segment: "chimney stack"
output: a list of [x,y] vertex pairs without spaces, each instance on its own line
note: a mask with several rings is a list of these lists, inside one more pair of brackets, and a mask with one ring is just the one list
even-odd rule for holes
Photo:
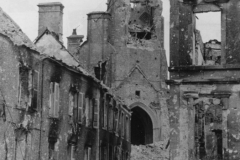
[[63,10],[64,6],[59,2],[54,2],[50,3],[42,3],[38,4],[39,10],[39,23],[38,36],[40,36],[46,29],[47,28],[51,31],[56,33],[59,37],[59,40],[62,41],[63,29]]
[[73,29],[73,32],[71,36],[67,37],[68,40],[67,45],[67,49],[68,49],[70,53],[75,54],[77,51],[78,46],[82,43],[80,42],[84,42],[83,41],[84,36],[82,35],[77,35],[77,33],[76,29]]
[[111,17],[110,13],[104,12],[92,12],[88,14],[88,29],[87,38],[89,50],[88,58],[87,65],[88,63],[88,68],[92,68],[97,65],[99,61],[102,61],[109,57],[109,24]]

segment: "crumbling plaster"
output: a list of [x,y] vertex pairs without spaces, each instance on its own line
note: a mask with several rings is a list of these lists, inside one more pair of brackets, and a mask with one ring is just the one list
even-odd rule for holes
[[5,12],[0,8],[0,33],[10,38],[14,44],[15,45],[20,46],[24,46],[28,47],[32,49],[35,49],[35,47],[29,38],[24,34],[20,28]]
[[[37,68],[37,61],[36,57],[38,54],[37,52],[26,48],[27,46],[23,44],[14,44],[14,41],[8,37],[4,35],[0,34],[1,66],[0,64],[1,84],[0,88],[1,102],[1,131],[1,151],[0,155],[2,155],[0,159],[12,159],[16,158],[20,160],[27,157],[32,159],[36,159],[38,150],[38,145],[32,145],[33,143],[37,143],[37,139],[39,136],[39,115],[35,114],[29,114],[23,106],[19,106],[18,100],[19,80],[19,66],[25,66],[29,68]],[[19,45],[23,47],[17,47],[16,45]],[[36,154],[29,154],[30,152]],[[34,124],[34,127],[31,126]]]
[[[240,103],[240,99],[239,95],[240,89],[239,85],[230,84],[226,86],[226,85],[217,84],[209,85],[202,85],[180,85],[179,91],[175,86],[175,93],[173,94],[169,104],[171,104],[169,112],[170,116],[171,132],[171,155],[173,159],[192,159],[193,155],[196,145],[194,141],[194,132],[191,132],[194,119],[195,119],[195,115],[192,106],[202,101],[209,104],[209,99],[213,99],[214,104],[214,99],[217,100],[216,93],[223,94],[229,94],[229,103],[224,103],[225,107],[228,109],[222,113],[225,118],[222,125],[226,126],[222,129],[226,132],[228,140],[227,145],[225,156],[227,155],[230,159],[238,159],[239,157],[239,135],[238,129],[240,124],[239,117],[240,113],[240,109],[237,105]],[[192,94],[197,93],[197,95],[208,95],[210,96],[197,97],[193,97],[195,100],[191,102],[188,98],[184,97],[185,92],[187,94]],[[223,125],[226,123],[228,125]],[[179,104],[179,108],[177,107]]]
[[[58,77],[60,80],[59,85],[60,83],[60,109],[58,121],[58,140],[55,144],[55,148],[53,152],[53,157],[56,159],[65,159],[68,155],[70,150],[66,150],[66,148],[70,149],[69,139],[73,132],[72,122],[71,118],[68,113],[69,113],[68,109],[69,103],[69,89],[71,85],[78,85],[81,92],[84,93],[88,93],[89,98],[99,98],[100,94],[96,84],[92,83],[83,77],[81,77],[77,74],[62,68],[62,67],[55,63],[52,63],[50,59],[44,62],[43,75],[44,79],[43,79],[46,83],[43,84],[43,120],[44,118],[43,125],[43,129],[44,131],[42,136],[45,137],[42,141],[41,147],[42,153],[46,153],[41,157],[44,159],[49,159],[49,139],[50,123],[53,118],[49,116],[49,89],[50,83],[54,77]],[[82,124],[78,128],[77,132],[78,132],[77,150],[76,155],[78,157],[84,157],[85,144],[91,146],[93,150],[99,151],[95,148],[99,148],[98,137],[99,139],[97,132],[96,132]],[[98,152],[91,154],[91,156],[93,159],[97,157]],[[56,73],[61,70],[61,73],[57,74]]]

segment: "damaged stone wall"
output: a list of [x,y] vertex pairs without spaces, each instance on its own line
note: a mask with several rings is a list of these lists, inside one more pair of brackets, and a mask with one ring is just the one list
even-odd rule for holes
[[[111,72],[110,72],[112,64],[111,61],[112,56],[111,56],[115,51],[114,47],[109,43],[110,41],[109,24],[111,20],[111,17],[109,13],[105,12],[93,12],[88,14],[88,24],[87,41],[83,42],[79,48],[78,49],[77,53],[74,54],[79,60],[83,67],[85,68],[93,75],[95,74],[94,69],[99,66],[103,63],[107,63],[104,67],[99,70],[99,74],[101,74],[101,79],[99,79],[109,86],[111,86]],[[103,70],[107,70],[108,72],[104,73]]]
[[[85,154],[85,150],[87,146],[91,148],[93,152],[91,154],[91,159],[96,159],[99,153],[97,148],[99,147],[99,139],[97,130],[92,127],[94,126],[87,126],[86,123],[88,123],[86,118],[87,114],[88,107],[92,107],[92,103],[86,106],[87,100],[92,101],[95,97],[96,99],[100,98],[100,94],[98,89],[96,88],[96,84],[92,83],[83,77],[82,77],[77,74],[66,69],[57,63],[56,62],[49,60],[44,61],[43,75],[43,79],[46,83],[43,84],[43,111],[42,118],[44,119],[42,123],[44,132],[42,134],[41,148],[43,153],[42,158],[45,159],[53,158],[54,159],[68,159],[73,152],[72,158],[80,157],[84,158]],[[74,114],[69,113],[70,101],[71,86],[76,87],[78,93],[83,93],[84,97],[84,102],[78,107],[83,107],[82,116],[83,120],[79,121],[73,117],[77,116],[80,111],[74,109],[74,112],[79,112]],[[60,95],[59,102],[59,115],[57,116],[51,115],[50,112],[51,106],[49,105],[50,97],[50,83],[52,82],[58,83],[60,87],[59,94]],[[71,151],[71,146],[74,146],[75,150]]]
[[[171,26],[170,24],[171,32],[171,48],[175,48],[171,50],[171,66],[184,66],[189,65],[202,66],[200,65],[206,66],[232,64],[237,64],[238,58],[235,53],[235,49],[231,48],[238,48],[234,42],[238,41],[236,33],[238,33],[238,29],[234,25],[239,23],[236,17],[238,14],[238,10],[236,6],[239,2],[235,0],[233,1],[225,0],[221,1],[211,2],[202,0],[198,1],[171,1]],[[221,38],[219,43],[221,48],[217,47],[218,53],[217,58],[212,57],[210,62],[208,55],[205,49],[209,42],[215,41],[215,39],[210,39],[206,42],[202,49],[202,43],[198,38],[201,33],[197,30],[196,21],[196,14],[205,13],[209,13],[212,12],[220,12],[221,23],[219,27],[221,28],[220,35],[221,33]],[[214,47],[213,50],[217,50]]]
[[[127,138],[121,134],[125,130],[119,129],[121,133],[115,133],[107,127],[111,123],[110,120],[110,103],[112,107],[116,107],[116,104],[122,104],[119,99],[110,102],[106,102],[105,94],[109,90],[101,88],[100,84],[95,82],[96,80],[71,69],[65,68],[64,64],[54,59],[46,59],[43,63],[43,81],[45,82],[43,85],[43,96],[42,131],[41,149],[44,154],[42,155],[42,159],[70,159],[70,157],[77,159],[77,157],[83,159],[88,157],[92,159],[100,159],[99,155],[103,146],[116,146],[120,147],[120,150],[129,153],[130,151],[130,142],[126,140]],[[59,87],[59,108],[57,110],[59,114],[52,114],[51,109],[53,107],[49,102],[52,100],[51,95],[52,93],[51,84],[57,84]],[[125,106],[125,109],[119,107],[119,117],[123,113],[130,117],[129,111]],[[119,125],[124,126],[128,123],[124,119],[119,121]],[[109,96],[114,97],[109,92]],[[72,94],[74,98],[70,98]],[[105,104],[107,109],[105,111]],[[54,87],[54,92],[56,91]],[[121,156],[124,155],[120,153]]]
[[[0,62],[0,125],[0,159],[7,160],[38,160],[56,159],[61,160],[82,158],[79,159],[99,159],[99,146],[100,138],[99,134],[100,124],[100,112],[103,112],[104,95],[110,89],[82,68],[78,66],[78,62],[73,60],[69,53],[59,41],[59,39],[54,39],[53,33],[45,31],[38,41],[39,48],[43,53],[38,52],[34,45],[14,22],[0,9]],[[120,149],[129,154],[130,150],[130,145],[129,138],[127,142],[123,136],[119,139],[124,142]],[[130,113],[128,107],[122,107],[120,111],[124,110],[130,120]],[[74,92],[74,101],[70,97]],[[125,125],[125,120],[123,120],[121,125]],[[120,99],[117,99],[117,103],[120,103]],[[71,107],[74,102],[74,107]]]
[[[34,92],[28,92],[33,88],[29,84],[29,80],[28,76],[32,76],[32,80],[38,78],[36,74],[35,76],[27,74],[27,78],[23,76],[22,72],[27,73],[19,68],[28,68],[28,70],[38,71],[39,67],[37,63],[39,61],[37,57],[38,56],[37,52],[32,50],[25,46],[21,46],[14,45],[14,41],[8,37],[7,31],[6,36],[1,34],[0,37],[1,49],[1,64],[0,68],[1,72],[1,84],[0,88],[1,102],[1,114],[0,118],[1,124],[0,131],[1,137],[0,142],[1,140],[1,159],[17,159],[22,160],[27,158],[30,159],[38,159],[39,154],[39,144],[40,134],[39,129],[40,125],[40,117],[37,110],[38,103],[35,99],[38,93],[37,92],[34,96]],[[13,30],[13,32],[18,32],[19,36],[16,40],[24,34],[18,31],[20,30]],[[27,43],[32,44],[31,41]],[[13,38],[16,36],[10,37]]]
[[114,88],[116,94],[123,98],[131,108],[139,107],[145,110],[151,118],[153,125],[153,142],[158,141],[167,135],[168,118],[164,117],[163,112],[167,108],[166,103],[166,86],[164,81],[167,77],[167,64],[165,52],[163,45],[163,23],[164,25],[162,14],[162,0],[146,1],[130,1],[122,0],[116,2],[110,1],[108,5],[112,18],[110,25],[111,43],[118,52],[113,55],[112,80],[112,87]]
[[104,82],[114,90],[114,93],[122,98],[126,101],[128,106],[139,107],[137,104],[141,104],[142,108],[147,111],[154,125],[153,132],[153,142],[158,141],[168,135],[168,127],[167,108],[166,102],[167,96],[167,89],[164,81],[167,77],[167,62],[164,47],[163,49],[164,29],[164,19],[162,16],[162,0],[156,0],[149,1],[145,0],[138,1],[122,0],[114,1],[108,0],[108,8],[106,13],[100,12],[95,12],[88,14],[88,33],[87,41],[82,44],[79,49],[77,55],[86,68],[92,72],[93,70],[102,72],[95,75],[99,77],[103,71],[101,68],[101,64],[106,63],[106,74]]
[[[184,60],[188,55],[189,46],[194,46],[192,41],[181,42],[184,37],[192,37],[192,29],[187,32],[181,29],[188,27],[192,22],[190,19],[192,12],[215,10],[217,9],[216,4],[210,3],[207,5],[202,1],[171,1],[171,52],[171,66],[169,69],[171,77],[167,82],[170,86],[170,93],[171,97],[168,102],[169,107],[170,123],[171,128],[170,139],[170,160],[212,159],[216,160],[221,159],[235,160],[239,159],[239,139],[238,135],[239,117],[239,71],[240,69],[237,60],[238,54],[232,55],[238,47],[234,46],[238,40],[233,37],[229,33],[236,29],[233,23],[238,23],[236,9],[235,5],[240,2],[234,1],[218,1],[217,4],[221,8],[222,34],[221,42],[214,40],[207,42],[204,47],[205,59],[210,62],[204,63],[209,66],[194,66],[190,58],[188,62]],[[181,52],[180,48],[185,48],[185,52]],[[187,15],[188,19],[180,15]],[[191,6],[198,6],[191,9]],[[230,59],[235,58],[234,62]],[[230,49],[228,46],[232,46]]]
[[[172,97],[169,103],[171,103],[170,115],[171,133],[171,144],[170,142],[171,149],[170,153],[172,159],[231,159],[229,160],[239,159],[239,143],[237,138],[239,121],[238,110],[237,104],[239,100],[239,95],[238,85],[225,85],[221,84],[215,85],[208,85],[180,85],[180,91],[177,91]],[[174,104],[181,107],[179,109],[175,109]]]

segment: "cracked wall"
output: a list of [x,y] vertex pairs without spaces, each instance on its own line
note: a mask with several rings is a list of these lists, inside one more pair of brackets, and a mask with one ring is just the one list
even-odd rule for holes
[[[125,0],[113,1],[108,0],[108,9],[106,13],[98,12],[93,12],[88,15],[88,30],[87,41],[81,45],[76,55],[77,55],[86,68],[91,71],[103,62],[107,62],[106,69],[106,80],[103,82],[112,88],[115,94],[121,97],[126,101],[128,106],[137,107],[133,104],[141,104],[145,110],[149,110],[149,113],[152,119],[155,123],[153,136],[154,142],[162,139],[168,135],[168,118],[166,117],[167,109],[166,101],[167,97],[167,89],[164,81],[167,77],[167,62],[164,47],[163,49],[164,40],[164,19],[162,16],[162,1],[158,0],[144,1],[146,0],[136,1]],[[141,96],[136,95],[137,91]]]
[[[131,151],[129,133],[125,132],[126,128],[131,128],[124,118],[119,124],[122,124],[122,130],[119,126],[120,137],[110,134],[110,130],[101,128],[104,124],[100,123],[104,116],[103,112],[109,113],[102,107],[106,107],[104,96],[110,89],[80,67],[78,69],[78,62],[72,63],[72,57],[65,59],[60,59],[69,53],[59,42],[48,34],[41,39],[38,47],[43,53],[38,52],[33,44],[21,30],[5,13],[0,10],[0,21],[2,22],[0,26],[0,76],[0,140],[0,159],[7,160],[22,160],[27,159],[31,160],[42,159],[76,159],[79,157],[86,159],[99,159],[100,145],[100,141],[107,141],[107,145],[112,145],[113,141],[108,139],[113,138],[116,145],[121,152],[118,156],[129,155],[130,149]],[[122,117],[128,116],[128,121],[131,116],[128,108],[124,105],[123,101],[108,92],[110,99],[116,103],[112,107],[116,107],[116,104],[122,104],[118,109]],[[71,114],[70,106],[74,100],[70,100],[70,93],[75,93],[78,92],[78,100],[74,99],[78,107],[74,107]],[[81,120],[80,113],[84,113]],[[104,130],[102,134],[100,136],[100,130]],[[107,119],[105,123],[109,124]],[[54,55],[57,57],[49,57]],[[82,94],[86,95],[83,98]],[[110,105],[106,106],[110,108]],[[121,134],[125,133],[125,136]]]
[[[209,62],[208,66],[195,66],[192,64],[191,57],[188,57],[193,45],[192,38],[188,39],[189,37],[193,37],[192,27],[193,23],[191,18],[192,12],[199,10],[207,12],[211,9],[217,9],[208,7],[215,4],[209,3],[206,5],[201,1],[177,1],[171,1],[171,49],[170,53],[171,59],[171,66],[169,69],[171,77],[167,82],[170,86],[170,92],[171,98],[168,100],[171,130],[170,137],[170,160],[189,159],[227,159],[232,160],[239,159],[239,142],[238,138],[239,112],[239,80],[239,69],[237,61],[229,61],[233,56],[229,57],[229,53],[233,53],[237,47],[233,47],[237,40],[230,39],[229,32],[236,29],[232,24],[233,20],[236,23],[238,15],[233,7],[239,2],[234,1],[218,1],[217,4],[221,7],[222,21],[222,39],[221,43],[214,40],[206,43],[207,59],[211,61],[214,57],[214,63]],[[216,58],[221,55],[221,59]],[[232,46],[231,49],[226,46]],[[236,53],[234,56],[239,57]],[[194,8],[195,5],[199,7]],[[184,37],[186,41],[183,42]]]
[[217,159],[239,159],[239,146],[238,135],[239,115],[238,117],[239,109],[237,103],[239,103],[239,96],[238,94],[239,90],[233,88],[238,88],[237,85],[223,85],[219,84],[207,85],[197,85],[180,85],[178,89],[176,88],[170,101],[170,110],[171,138],[171,159],[202,159],[206,158]]
[[[110,41],[118,52],[113,55],[112,86],[114,88],[116,94],[124,98],[127,104],[133,108],[139,106],[148,111],[149,116],[152,118],[153,124],[153,142],[156,142],[167,137],[168,119],[162,114],[167,112],[166,99],[167,96],[166,91],[166,86],[164,81],[167,77],[167,64],[165,52],[163,45],[163,29],[164,19],[161,14],[162,12],[162,3],[160,0],[146,1],[126,1],[122,0],[115,3],[109,3],[109,11],[112,17],[110,32],[113,36]],[[140,93],[140,96],[136,95],[136,91]]]
[[[31,70],[38,70],[37,57],[37,52],[31,50],[23,46],[21,47],[14,45],[12,40],[5,36],[5,35],[0,34],[1,52],[1,67],[0,65],[1,73],[1,85],[0,89],[1,95],[1,112],[2,110],[1,119],[1,140],[1,159],[19,159],[19,160],[28,158],[29,159],[37,159],[38,154],[39,150],[39,138],[40,134],[39,129],[39,115],[31,110],[33,106],[29,101],[34,97],[30,97],[28,91],[23,88],[19,89],[20,85],[24,83],[28,83],[28,79],[21,79],[20,69],[19,71],[20,66],[24,66]],[[21,97],[19,97],[19,91],[21,91]],[[34,106],[38,104],[34,104]]]

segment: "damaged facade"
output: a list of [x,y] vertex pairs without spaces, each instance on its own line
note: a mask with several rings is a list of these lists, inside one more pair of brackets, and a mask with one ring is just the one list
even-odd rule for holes
[[[240,100],[239,91],[240,93],[239,82],[239,55],[238,51],[239,47],[239,35],[240,31],[238,26],[240,25],[239,16],[239,0],[234,0],[170,0],[171,5],[170,40],[170,78],[167,82],[170,86],[170,91],[171,97],[169,101],[169,111],[171,132],[170,135],[170,160],[206,160],[210,159],[219,160],[236,160],[240,159],[239,127],[240,123],[239,118],[240,110],[239,106]],[[203,44],[201,37],[201,33],[197,31],[195,14],[203,12],[221,12],[221,41],[211,39],[207,42]]]
[[87,41],[82,43],[78,49],[78,52],[72,54],[87,68],[89,72],[94,73],[101,81],[114,90],[115,94],[123,99],[130,108],[132,112],[132,128],[131,132],[132,136],[132,144],[138,145],[141,144],[147,144],[159,141],[168,137],[168,112],[166,102],[166,89],[165,79],[167,79],[167,64],[165,52],[163,47],[164,31],[164,19],[162,16],[162,0],[156,0],[149,1],[145,0],[120,0],[116,1],[108,0],[108,12],[93,12],[88,14],[88,30]]
[[[83,69],[80,65],[78,61],[62,44],[62,21],[63,5],[60,3],[48,3],[44,4],[39,4],[39,35],[33,44],[9,16],[0,9],[0,57],[1,61],[0,70],[1,75],[0,96],[0,159],[17,160],[29,159],[34,160],[55,159],[59,160],[96,159],[121,159],[129,159],[130,150],[130,123],[131,117],[130,110],[121,99],[113,95],[109,88]],[[114,152],[107,152],[111,150]]]

